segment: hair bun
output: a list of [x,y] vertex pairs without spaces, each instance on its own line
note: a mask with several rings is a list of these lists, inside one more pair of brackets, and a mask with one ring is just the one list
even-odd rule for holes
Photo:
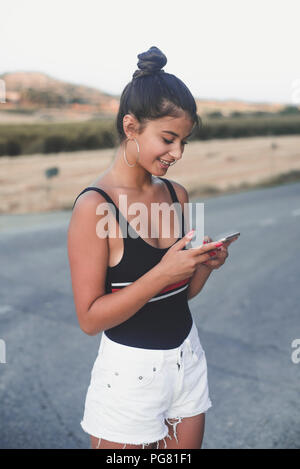
[[162,51],[153,45],[148,51],[141,53],[137,56],[139,60],[137,64],[140,70],[136,70],[133,75],[133,79],[140,77],[157,73],[164,73],[164,70],[161,70],[163,66],[165,66],[167,62],[167,57],[161,52]]

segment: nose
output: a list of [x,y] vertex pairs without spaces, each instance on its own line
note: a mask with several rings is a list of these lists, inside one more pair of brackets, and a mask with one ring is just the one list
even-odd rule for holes
[[183,151],[179,150],[177,151],[172,151],[172,153],[170,152],[168,152],[169,155],[176,160],[178,160],[182,157]]

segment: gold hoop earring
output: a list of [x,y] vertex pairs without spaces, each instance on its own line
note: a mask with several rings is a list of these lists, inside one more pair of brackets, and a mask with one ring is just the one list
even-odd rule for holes
[[140,152],[138,143],[136,139],[134,138],[133,137],[133,141],[134,139],[137,146],[138,151],[138,155],[135,163],[133,164],[128,163],[128,161],[126,155],[126,141],[127,142],[131,139],[127,138],[127,140],[125,141],[124,150],[124,159],[126,163],[129,167],[131,167],[135,166],[139,158],[139,152]]

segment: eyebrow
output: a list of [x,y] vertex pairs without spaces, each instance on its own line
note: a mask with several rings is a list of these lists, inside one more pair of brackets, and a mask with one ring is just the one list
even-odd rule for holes
[[[177,137],[178,137],[180,136],[176,133],[172,131],[165,130],[161,131],[164,132],[168,133]],[[186,138],[190,136],[191,134],[192,136],[192,132],[185,137],[183,138]]]

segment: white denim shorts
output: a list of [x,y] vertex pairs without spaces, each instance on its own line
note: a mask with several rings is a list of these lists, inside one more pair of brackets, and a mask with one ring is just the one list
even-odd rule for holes
[[[209,395],[207,375],[207,365],[205,353],[200,342],[196,326],[194,322],[189,335],[179,347],[166,350],[155,350],[132,347],[113,342],[103,331],[98,353],[91,372],[91,378],[85,401],[84,415],[80,425],[85,432],[99,438],[98,447],[102,438],[114,442],[124,444],[142,445],[150,445],[163,439],[166,447],[165,437],[170,437],[165,420],[173,425],[174,435],[177,441],[176,426],[182,418],[194,416],[207,411],[212,405]],[[168,418],[178,420],[174,422],[169,422]]]

